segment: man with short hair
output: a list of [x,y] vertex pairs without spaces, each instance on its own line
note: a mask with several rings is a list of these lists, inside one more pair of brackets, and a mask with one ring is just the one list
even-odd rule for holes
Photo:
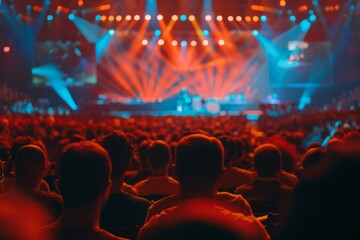
[[59,174],[59,178],[58,187],[60,192],[63,197],[64,207],[64,211],[60,219],[55,223],[46,228],[55,240],[77,239],[98,240],[112,240],[121,239],[100,228],[99,221],[102,208],[107,202],[111,186],[111,164],[108,153],[99,145],[93,142],[87,141],[69,144],[65,149],[61,159]]
[[[254,217],[248,204],[241,196],[236,196],[229,193],[218,193],[217,190],[221,182],[224,170],[223,166],[224,150],[221,143],[218,139],[200,134],[193,134],[182,138],[177,142],[176,151],[176,170],[180,186],[180,191],[179,195],[173,195],[156,202],[153,209],[148,211],[148,220],[150,213],[153,217],[144,225],[139,234],[139,239],[151,239],[152,234],[165,225],[173,220],[178,218],[183,212],[182,210],[187,203],[191,204],[195,200],[209,200],[218,213],[226,218],[231,220],[232,224],[239,225],[247,223],[249,227],[248,239],[268,239],[269,237],[264,228]],[[255,233],[252,229],[256,229]]]
[[109,199],[102,212],[100,222],[101,226],[114,234],[131,238],[136,238],[138,229],[144,224],[147,211],[151,203],[145,199],[125,192],[123,186],[124,174],[128,167],[133,156],[133,147],[132,143],[126,134],[121,131],[114,131],[100,139],[100,143],[109,154],[112,166],[112,172],[111,176],[112,184]]
[[41,190],[40,187],[42,179],[46,172],[46,159],[45,152],[39,147],[35,145],[25,145],[18,150],[16,154],[14,163],[16,174],[15,178],[15,182],[13,190],[17,193],[19,193],[24,196],[28,197],[35,202],[40,204],[48,215],[46,220],[44,218],[45,224],[52,223],[60,217],[62,210],[62,201],[61,197],[57,194],[44,191]]
[[[260,209],[264,209],[265,212],[272,211],[285,213],[289,210],[291,203],[293,189],[281,183],[281,182],[277,174],[282,171],[282,154],[279,148],[272,144],[264,144],[255,149],[254,154],[254,167],[257,175],[251,183],[241,186],[236,189],[235,193],[240,194],[248,200],[251,199],[255,200],[253,206],[253,211],[257,212],[262,211],[254,209],[256,204]],[[267,205],[269,209],[263,206]]]
[[173,194],[178,193],[178,182],[173,178],[168,176],[168,168],[170,163],[171,157],[170,149],[169,145],[165,142],[161,140],[156,140],[151,143],[148,148],[148,161],[150,165],[152,170],[152,174],[146,179],[135,184],[134,186],[139,195],[145,196],[158,195],[169,195]]

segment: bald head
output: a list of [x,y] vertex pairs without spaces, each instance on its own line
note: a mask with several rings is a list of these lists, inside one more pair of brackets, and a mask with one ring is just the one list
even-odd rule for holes
[[34,187],[40,184],[42,178],[45,173],[46,167],[46,156],[44,151],[39,147],[35,145],[25,145],[17,151],[15,159],[16,181],[18,185],[30,187]]

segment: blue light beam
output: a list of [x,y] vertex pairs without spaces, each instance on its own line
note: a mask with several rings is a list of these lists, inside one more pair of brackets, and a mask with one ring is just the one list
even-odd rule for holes
[[96,42],[95,46],[96,62],[99,63],[103,55],[111,41],[112,37],[114,36],[115,32],[112,32],[115,30],[109,30],[107,34],[104,35],[101,39]]
[[77,111],[78,107],[73,98],[70,92],[66,86],[65,82],[62,78],[62,76],[61,71],[57,69],[57,67],[53,64],[49,64],[41,66],[32,69],[32,74],[40,76],[44,78],[48,81],[50,85],[58,95],[73,111]]

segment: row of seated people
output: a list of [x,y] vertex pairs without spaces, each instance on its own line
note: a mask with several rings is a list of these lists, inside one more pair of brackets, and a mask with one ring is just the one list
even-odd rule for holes
[[[44,205],[50,217],[41,220],[40,224],[47,224],[41,231],[54,239],[119,239],[104,230],[100,229],[100,226],[109,229],[125,229],[124,225],[132,225],[131,220],[137,221],[142,216],[142,226],[150,203],[144,199],[124,193],[122,189],[122,179],[132,154],[132,148],[124,133],[117,131],[106,136],[96,141],[85,141],[71,144],[66,147],[62,156],[57,185],[62,198],[56,194],[39,190],[46,165],[46,155],[40,147],[32,144],[21,147],[17,152],[14,160],[16,173],[15,180],[15,186],[2,196],[2,201],[15,204],[21,203],[19,195],[24,195]],[[157,218],[162,219],[164,224],[182,212],[178,202],[190,202],[195,199],[214,199],[223,173],[223,148],[220,141],[213,137],[200,134],[192,134],[180,140],[177,147],[177,174],[179,181],[179,190],[176,202],[172,201],[167,211],[153,217],[140,231],[138,239],[153,239],[152,234],[158,234],[157,228],[162,226]],[[227,206],[226,201],[218,205],[210,201],[204,201],[208,206],[214,209],[212,214],[223,214],[222,218],[230,218],[234,228],[241,227],[242,231],[238,230],[232,234],[242,235],[250,239],[269,239],[269,235],[253,215],[251,209],[246,200],[239,196],[227,194],[232,206]],[[203,166],[207,166],[205,171],[202,175]],[[141,214],[136,215],[136,210]]]
[[[242,214],[242,221],[244,216],[250,217],[256,223],[253,227],[257,230],[252,233],[240,232],[235,234],[254,234],[261,238],[268,238],[267,234],[254,217],[258,213],[265,213],[269,210],[285,214],[289,211],[292,201],[292,188],[299,183],[296,177],[282,170],[282,154],[279,148],[271,144],[265,144],[258,147],[253,154],[254,168],[255,172],[248,171],[232,166],[234,151],[239,149],[240,143],[236,144],[227,136],[220,135],[215,138],[203,131],[195,131],[187,134],[178,141],[175,147],[176,168],[171,170],[174,178],[168,176],[168,169],[170,165],[171,148],[163,140],[145,141],[140,144],[139,151],[145,160],[143,164],[149,164],[150,170],[141,177],[133,172],[125,173],[134,154],[133,145],[128,137],[122,131],[116,131],[94,140],[105,149],[110,157],[112,167],[111,180],[112,184],[107,188],[111,197],[103,199],[100,205],[94,205],[101,209],[105,204],[100,216],[101,227],[105,228],[117,235],[126,237],[135,238],[140,227],[146,222],[139,235],[139,239],[154,239],[151,235],[159,232],[155,230],[147,231],[147,226],[153,229],[152,222],[159,222],[158,218],[166,220],[158,226],[165,225],[172,222],[163,211],[188,202],[193,199],[215,199],[219,206],[233,213]],[[97,216],[89,216],[87,207],[81,210],[82,202],[68,208],[69,216],[66,215],[66,198],[61,190],[61,172],[65,155],[61,159],[58,188],[64,199],[54,193],[46,194],[48,190],[47,184],[41,179],[45,176],[46,157],[46,147],[38,142],[32,142],[30,138],[24,138],[28,140],[12,149],[15,171],[15,187],[5,193],[4,198],[16,199],[11,193],[20,191],[45,204],[52,212],[49,223],[62,216],[65,220],[65,228],[69,227],[70,231],[59,231],[59,234],[89,234],[76,231],[77,227],[82,228],[80,218],[92,220]],[[298,167],[300,179],[311,179],[323,174],[329,167],[329,154],[336,155],[333,150],[344,142],[351,142],[358,137],[358,133],[354,132],[346,135],[343,139],[335,138],[330,141],[325,151],[315,144],[304,155]],[[75,185],[68,191],[68,199],[85,197],[93,187],[92,180],[98,184],[102,181],[97,179],[98,175],[96,171],[86,174],[87,163],[82,162],[78,167],[69,163],[70,170],[63,177],[77,175],[77,180],[73,179],[69,180],[68,185]],[[125,192],[136,193],[143,196],[160,196],[171,195],[156,202],[150,207],[150,202],[145,199]],[[194,206],[202,205],[207,206],[209,202],[201,203],[190,201],[190,205],[184,205],[195,213]],[[139,177],[133,187],[124,184],[124,179],[131,179]],[[94,153],[88,153],[84,156],[79,153],[71,159],[83,158],[89,160]],[[225,184],[227,178],[233,181],[237,180],[244,181],[240,184],[235,183],[234,187]],[[236,194],[216,191],[219,189],[233,190]],[[199,216],[204,214],[199,207],[195,207]],[[175,215],[177,220],[186,217],[175,211],[179,216]],[[221,157],[216,156],[215,145],[221,153]],[[229,178],[229,173],[240,172],[240,174]],[[91,234],[100,235],[108,235],[101,231]],[[33,159],[42,159],[38,166]],[[215,208],[212,212],[221,215]],[[11,183],[11,179],[6,179],[5,183]],[[182,143],[185,147],[181,156]],[[207,142],[213,142],[213,147]],[[66,239],[63,235],[59,239]],[[35,147],[34,143],[41,147]],[[213,167],[211,160],[215,162]],[[79,182],[78,186],[73,182]],[[70,225],[76,226],[71,229]],[[28,170],[33,168],[34,172]],[[82,182],[82,178],[87,179]]]

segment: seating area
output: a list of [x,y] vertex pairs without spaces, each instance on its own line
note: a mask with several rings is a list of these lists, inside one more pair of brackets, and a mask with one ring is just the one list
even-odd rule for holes
[[[356,157],[356,148],[360,142],[359,124],[360,116],[358,110],[343,112],[322,112],[311,118],[308,112],[298,116],[298,124],[288,127],[291,116],[284,116],[270,127],[266,124],[271,116],[263,116],[256,125],[250,125],[241,117],[183,117],[171,116],[163,117],[141,116],[128,119],[116,118],[82,119],[72,116],[56,116],[6,115],[0,116],[1,128],[1,144],[0,153],[4,177],[1,184],[1,202],[16,189],[22,189],[19,178],[21,173],[19,152],[28,146],[41,152],[46,163],[46,171],[40,176],[46,186],[43,188],[35,187],[36,194],[55,194],[60,200],[63,193],[55,182],[62,181],[61,174],[62,162],[68,147],[91,140],[104,147],[109,154],[113,167],[109,206],[112,210],[101,218],[104,224],[100,223],[103,228],[115,235],[136,240],[144,224],[148,226],[163,214],[161,210],[172,209],[186,199],[202,199],[202,195],[215,199],[219,206],[238,214],[255,217],[272,239],[283,239],[284,227],[293,222],[287,219],[301,218],[295,210],[300,207],[296,189],[304,183],[315,182],[324,177],[337,165],[341,158]],[[211,154],[212,148],[200,145],[195,148],[190,143],[195,137],[202,141],[214,141],[223,153],[219,155],[225,170],[223,174],[217,173],[209,161],[215,161],[216,152]],[[320,137],[318,142],[313,142],[308,146],[304,145],[313,133],[316,126],[325,128],[335,120],[342,121],[335,131],[326,130]],[[151,181],[151,195],[137,194],[137,182]],[[166,184],[170,179],[181,187],[175,192],[164,194]],[[206,189],[207,181],[213,178],[211,174],[215,174],[213,185],[219,192],[212,196]],[[219,187],[223,178],[226,174],[235,183],[224,188]],[[37,154],[25,150],[23,158],[27,161],[35,161],[30,157]],[[327,137],[332,139],[323,149],[319,143]],[[35,162],[29,165],[27,171],[36,173]],[[317,149],[324,151],[321,155],[311,153]],[[181,150],[186,147],[192,147],[182,155]],[[84,184],[93,182],[84,176]],[[86,172],[88,165],[78,165]],[[81,176],[80,172],[73,177],[78,181]],[[311,175],[307,173],[313,169],[319,169]],[[31,198],[38,199],[32,189]],[[349,128],[348,120],[351,115],[352,123]],[[20,193],[29,195],[28,190]],[[235,185],[238,180],[243,185]],[[31,176],[24,176],[30,180]],[[147,239],[140,235],[140,239]],[[64,194],[65,200],[69,197]]]

